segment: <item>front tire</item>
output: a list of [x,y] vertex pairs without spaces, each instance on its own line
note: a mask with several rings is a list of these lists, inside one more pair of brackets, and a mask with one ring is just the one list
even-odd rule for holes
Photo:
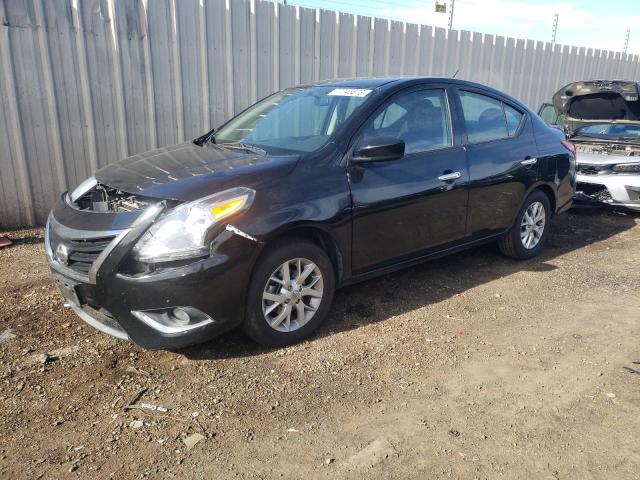
[[543,248],[548,232],[550,222],[551,210],[550,202],[546,194],[537,189],[528,196],[519,212],[515,222],[512,227],[498,243],[500,249],[503,254],[509,257],[517,259],[528,259],[537,256]]
[[307,337],[320,326],[326,317],[330,308],[335,288],[335,274],[331,261],[325,252],[317,245],[304,239],[286,238],[269,247],[258,263],[251,281],[248,294],[247,314],[243,329],[247,335],[260,344],[267,346],[282,346],[296,343]]

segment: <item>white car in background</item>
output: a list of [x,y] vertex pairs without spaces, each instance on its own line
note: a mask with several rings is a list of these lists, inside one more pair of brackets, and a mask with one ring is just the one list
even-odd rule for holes
[[640,106],[638,85],[636,82],[624,81],[595,80],[574,82],[562,88],[553,96],[552,103],[543,104],[538,113],[548,124],[557,125],[563,129],[577,150],[577,183],[576,200],[615,206],[640,211]]

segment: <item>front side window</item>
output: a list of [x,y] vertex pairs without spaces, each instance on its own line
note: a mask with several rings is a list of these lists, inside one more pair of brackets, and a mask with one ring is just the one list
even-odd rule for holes
[[480,143],[509,137],[515,135],[522,120],[523,116],[521,112],[498,100],[485,95],[464,91],[460,91],[460,98],[464,117],[468,140],[471,143]]
[[322,87],[286,89],[262,100],[230,121],[216,132],[214,136],[216,143],[241,143],[258,146],[268,151],[270,147],[298,152],[313,152],[323,147],[344,122],[354,114],[373,94],[370,89]]
[[430,89],[399,94],[365,126],[363,135],[365,143],[372,138],[379,137],[384,137],[400,139],[405,142],[405,155],[439,149],[452,146],[452,138],[449,117],[449,111],[446,96],[443,89]]

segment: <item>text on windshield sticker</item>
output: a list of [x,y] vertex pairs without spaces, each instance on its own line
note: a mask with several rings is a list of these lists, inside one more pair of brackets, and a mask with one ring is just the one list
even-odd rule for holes
[[338,96],[359,97],[364,97],[371,93],[371,89],[347,88],[337,88],[333,90],[327,95],[334,96]]

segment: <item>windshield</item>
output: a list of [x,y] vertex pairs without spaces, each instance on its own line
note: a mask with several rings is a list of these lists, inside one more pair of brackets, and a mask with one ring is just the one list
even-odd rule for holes
[[244,146],[256,146],[269,151],[269,147],[297,152],[313,152],[324,146],[343,123],[371,97],[372,90],[354,88],[310,87],[308,88],[293,88],[284,90],[264,99],[237,116],[215,132],[214,139],[217,144],[244,144]]
[[577,129],[574,134],[577,136],[585,136],[597,138],[605,138],[610,139],[627,138],[640,139],[640,124],[629,124],[607,123],[600,124],[588,125]]

